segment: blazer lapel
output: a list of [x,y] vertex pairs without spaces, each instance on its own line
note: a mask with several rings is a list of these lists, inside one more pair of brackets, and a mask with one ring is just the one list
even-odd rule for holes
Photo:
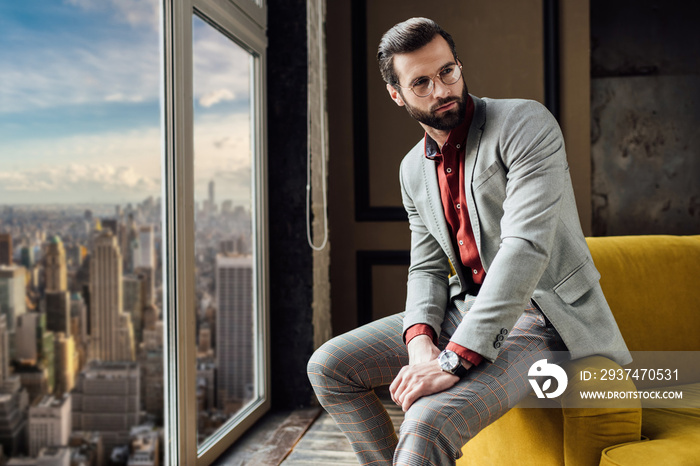
[[[479,221],[472,190],[472,182],[474,169],[477,159],[479,146],[485,121],[485,102],[475,96],[471,96],[474,102],[475,106],[474,114],[467,138],[467,144],[465,150],[465,159],[464,163],[465,177],[465,192],[467,196],[467,201],[469,217],[477,247],[481,256],[481,231]],[[482,261],[483,266],[487,267],[483,262],[483,257],[481,257]]]

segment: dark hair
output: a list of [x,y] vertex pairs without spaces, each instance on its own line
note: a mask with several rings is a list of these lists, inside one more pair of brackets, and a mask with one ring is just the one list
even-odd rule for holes
[[394,68],[393,60],[394,54],[409,53],[419,49],[431,42],[438,34],[446,40],[456,61],[457,57],[455,44],[451,36],[432,20],[427,18],[418,17],[409,19],[394,26],[385,33],[379,43],[377,58],[381,74],[385,82],[395,87],[399,81]]

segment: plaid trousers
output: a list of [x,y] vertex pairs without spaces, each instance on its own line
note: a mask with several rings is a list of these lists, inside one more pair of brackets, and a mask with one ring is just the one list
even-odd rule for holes
[[[503,343],[498,358],[492,363],[485,360],[449,389],[417,400],[406,412],[398,437],[386,410],[373,389],[390,384],[403,366],[408,365],[408,353],[402,338],[402,314],[393,315],[368,324],[329,340],[314,353],[308,364],[308,376],[319,401],[348,438],[360,463],[364,465],[451,465],[461,456],[461,447],[485,427],[496,420],[532,391],[527,375],[530,366],[539,359],[560,357],[566,348],[559,335],[537,308],[531,306],[525,310]],[[475,298],[469,296],[448,307],[442,327],[438,347],[443,350]]]

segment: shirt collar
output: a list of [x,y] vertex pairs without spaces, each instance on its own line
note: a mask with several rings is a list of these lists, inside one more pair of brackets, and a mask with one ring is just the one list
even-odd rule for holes
[[[461,149],[464,149],[469,129],[473,117],[475,105],[470,95],[467,95],[466,115],[463,122],[458,126],[451,130],[445,143],[445,147],[449,145],[455,148],[459,145]],[[433,160],[440,160],[441,156],[441,149],[435,141],[426,132],[424,142],[424,153],[426,158]]]

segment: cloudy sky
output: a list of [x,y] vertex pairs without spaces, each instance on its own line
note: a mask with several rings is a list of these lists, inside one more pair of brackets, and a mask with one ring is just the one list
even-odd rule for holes
[[[115,203],[138,202],[149,196],[161,194],[161,170],[159,13],[157,0],[43,0],[39,2],[0,2],[0,175],[0,204],[73,203]],[[248,205],[250,188],[249,57],[243,50],[201,20],[194,19],[195,188],[198,200],[207,196],[207,182],[215,180],[217,202],[230,198],[237,204]]]

